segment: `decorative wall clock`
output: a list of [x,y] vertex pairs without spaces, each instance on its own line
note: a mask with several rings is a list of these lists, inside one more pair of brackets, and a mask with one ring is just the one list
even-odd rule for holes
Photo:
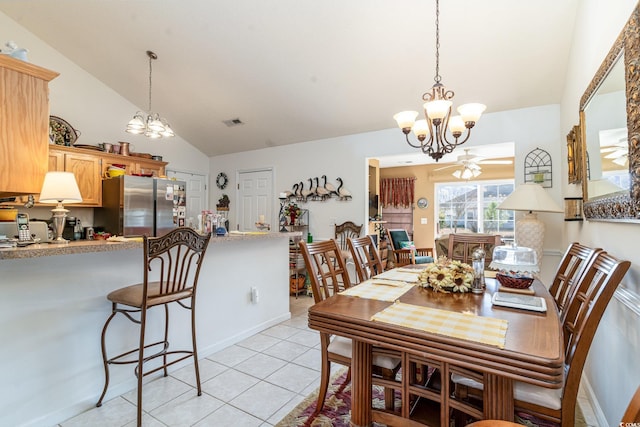
[[219,189],[225,189],[228,183],[228,179],[227,175],[223,172],[219,173],[216,179],[216,184]]

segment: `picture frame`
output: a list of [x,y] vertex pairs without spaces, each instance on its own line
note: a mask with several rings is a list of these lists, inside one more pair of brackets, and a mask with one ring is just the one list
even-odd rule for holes
[[568,174],[568,184],[576,184],[581,183],[582,179],[581,143],[580,138],[581,134],[579,125],[574,125],[567,135],[567,152]]

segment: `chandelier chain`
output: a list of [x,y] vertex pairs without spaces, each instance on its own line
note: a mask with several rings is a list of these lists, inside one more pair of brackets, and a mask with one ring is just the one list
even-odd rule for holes
[[439,32],[439,0],[436,0],[436,18],[435,22],[436,26],[436,74],[434,79],[437,84],[439,84],[441,80],[441,77],[439,73],[439,49],[440,45]]

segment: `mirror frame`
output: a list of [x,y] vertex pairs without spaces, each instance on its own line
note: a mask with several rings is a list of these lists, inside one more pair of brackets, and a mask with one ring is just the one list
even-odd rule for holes
[[[580,100],[580,125],[581,153],[583,204],[585,218],[593,221],[640,222],[640,67],[637,60],[640,56],[640,4],[634,10],[626,24]],[[619,56],[624,50],[624,57],[626,104],[629,153],[630,192],[619,192],[589,200],[587,189],[588,184],[585,111],[587,104],[615,64]]]

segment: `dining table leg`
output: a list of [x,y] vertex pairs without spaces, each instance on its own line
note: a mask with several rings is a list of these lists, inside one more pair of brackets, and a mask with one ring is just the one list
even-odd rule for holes
[[353,340],[352,345],[351,374],[351,419],[350,423],[352,427],[367,427],[371,426],[372,420],[371,408],[372,398],[372,360],[371,345],[361,341]]
[[500,375],[485,373],[484,375],[483,410],[484,418],[488,419],[514,421],[513,379],[508,378]]

